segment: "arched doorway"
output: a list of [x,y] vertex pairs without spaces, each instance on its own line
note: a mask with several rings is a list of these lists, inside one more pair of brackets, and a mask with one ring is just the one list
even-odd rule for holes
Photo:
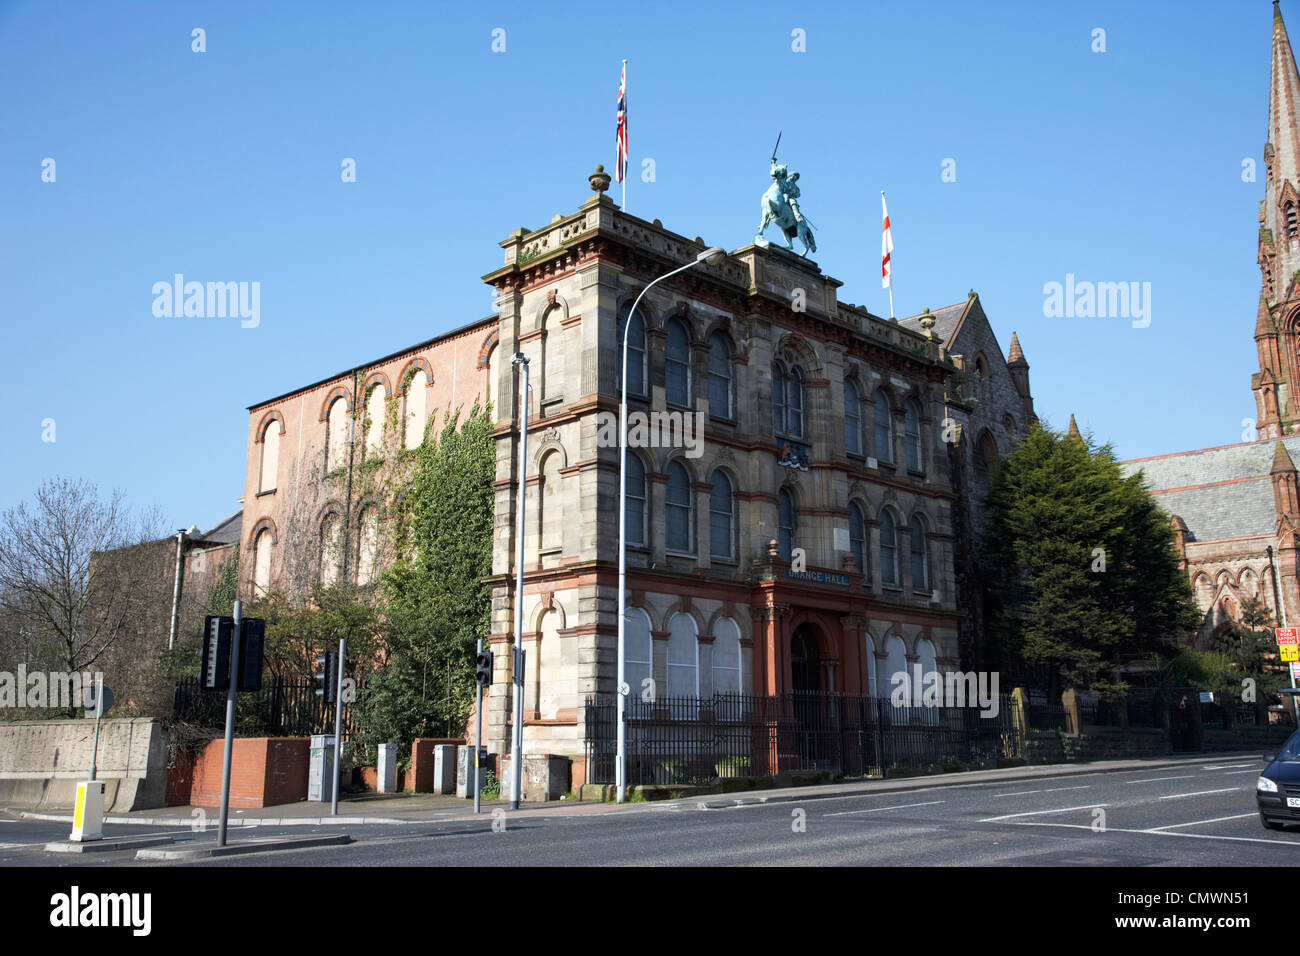
[[791,637],[790,649],[791,659],[791,688],[795,691],[821,691],[820,665],[816,638],[808,624],[801,624],[796,628]]

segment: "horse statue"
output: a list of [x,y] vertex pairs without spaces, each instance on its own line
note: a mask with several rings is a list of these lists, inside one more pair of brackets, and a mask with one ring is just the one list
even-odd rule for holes
[[796,172],[790,172],[785,164],[778,163],[773,157],[770,173],[773,182],[763,195],[760,202],[762,219],[754,241],[759,245],[766,245],[767,241],[763,236],[765,229],[772,223],[778,224],[784,235],[786,247],[793,251],[792,239],[798,238],[805,247],[802,255],[806,257],[809,252],[817,252],[811,226],[799,209],[798,202],[800,192],[797,182],[800,175]]

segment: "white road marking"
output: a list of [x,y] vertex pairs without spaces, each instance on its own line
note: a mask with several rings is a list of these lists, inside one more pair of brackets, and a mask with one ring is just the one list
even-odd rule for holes
[[844,811],[823,815],[827,816],[850,815],[908,808],[933,805],[943,803],[946,801],[931,801],[927,802],[904,805],[900,805],[888,807],[867,809],[855,811]]
[[994,794],[994,796],[1001,797],[1007,797],[1011,796],[1035,794],[1044,792],[1040,790],[1033,790],[1029,791],[1024,791]]
[[1191,793],[1167,795],[1161,796],[1159,799],[1163,800],[1216,794],[1235,791],[1241,788],[1233,788],[1219,789],[1207,791],[1203,791]]
[[1139,780],[1132,780],[1126,782],[1130,783],[1160,782],[1168,780],[1189,779],[1199,775],[1180,775],[1176,776],[1169,776],[1153,778],[1147,778]]
[[1173,824],[1160,827],[1150,828],[1142,832],[1154,833],[1165,830],[1199,825],[1238,819],[1255,816],[1256,812],[1252,812],[1229,816],[1177,824]]
[[1222,765],[1213,765],[1203,766],[1203,770],[1209,771],[1230,769],[1254,766],[1253,764],[1241,763],[1236,764]]
[[1090,788],[1090,785],[1083,785],[1085,786],[1070,787],[1049,789],[1050,790],[1043,791],[1047,793],[1055,792],[1059,792],[1067,790],[1071,790],[1086,789]]
[[1230,771],[1224,774],[1225,775],[1258,773],[1257,769],[1250,769],[1248,770],[1238,770]]
[[1105,807],[1109,804],[1101,803],[1083,806],[1037,811],[1024,812],[983,819],[977,822],[983,823],[990,822],[998,822],[1011,819],[1028,816],[1084,810],[1089,810],[1099,807]]
[[[1224,836],[1188,833],[1173,832],[1165,830],[1138,830],[1115,828],[1107,828],[1106,833],[1128,833],[1199,839],[1262,843],[1277,846],[1288,846],[1293,848],[1298,845],[1293,841],[1259,838]],[[1019,826],[1030,826],[1068,828],[1087,830],[1092,830],[1091,826],[1085,825],[1031,822],[1012,825]]]

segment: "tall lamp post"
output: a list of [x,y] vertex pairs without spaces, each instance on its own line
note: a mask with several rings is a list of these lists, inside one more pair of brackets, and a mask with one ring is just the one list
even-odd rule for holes
[[[628,356],[628,336],[626,327],[623,331],[620,413],[619,472],[620,478],[618,508],[619,522],[619,566],[617,612],[617,695],[618,703],[616,777],[617,803],[626,802],[626,701],[630,689],[625,683],[626,537],[626,479]],[[645,293],[656,284],[688,269],[704,263],[715,265],[726,257],[725,250],[720,247],[710,247],[698,255],[694,260],[651,281],[636,298],[628,315],[628,325]]]

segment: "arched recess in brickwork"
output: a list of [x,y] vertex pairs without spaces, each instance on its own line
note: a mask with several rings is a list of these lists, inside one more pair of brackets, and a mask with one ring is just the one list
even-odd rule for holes
[[264,531],[268,531],[272,534],[271,541],[272,544],[276,544],[278,539],[278,535],[275,523],[270,517],[263,517],[255,523],[248,536],[248,546],[251,548],[258,535]]
[[486,337],[479,351],[476,367],[477,370],[483,370],[488,368],[490,357],[493,351],[497,346],[499,339],[499,329],[493,329]]
[[320,407],[319,421],[324,422],[328,421],[330,410],[334,403],[341,398],[346,402],[345,407],[348,412],[352,411],[353,406],[352,397],[348,389],[342,386],[336,386],[328,391],[323,400]]
[[787,332],[781,338],[774,352],[776,360],[800,366],[808,377],[818,377],[824,372],[824,365],[820,354],[815,346],[802,336],[793,332]]
[[278,432],[280,436],[284,435],[286,430],[284,418],[281,412],[277,410],[271,410],[264,415],[259,424],[255,433],[255,443],[262,443],[265,439],[266,431],[272,422],[279,422],[279,427]]
[[409,360],[403,368],[399,378],[398,393],[405,393],[410,385],[411,379],[415,371],[423,371],[425,378],[424,383],[426,387],[431,388],[435,384],[430,363],[424,357],[416,357]]
[[367,397],[376,384],[382,385],[388,395],[392,395],[392,388],[391,383],[387,375],[381,371],[376,371],[371,373],[364,379],[360,393],[363,397]]

